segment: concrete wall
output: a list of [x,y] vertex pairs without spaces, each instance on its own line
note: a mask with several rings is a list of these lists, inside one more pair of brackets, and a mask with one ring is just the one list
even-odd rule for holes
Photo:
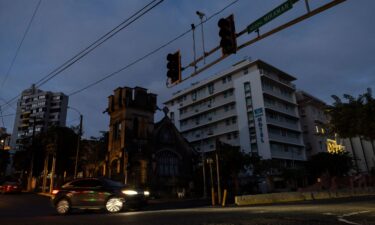
[[283,193],[261,194],[256,195],[236,196],[235,199],[235,204],[241,206],[248,205],[269,204],[274,203],[291,202],[304,201],[325,199],[342,198],[362,196],[371,196],[375,195],[375,187],[366,187],[368,188],[347,189],[335,191],[327,191],[305,192],[289,192]]

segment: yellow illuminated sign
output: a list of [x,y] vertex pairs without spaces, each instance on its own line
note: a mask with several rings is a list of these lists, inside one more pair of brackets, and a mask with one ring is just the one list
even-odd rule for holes
[[345,146],[338,144],[337,144],[336,140],[328,139],[327,140],[327,148],[328,152],[333,154],[338,153],[344,152],[345,150]]

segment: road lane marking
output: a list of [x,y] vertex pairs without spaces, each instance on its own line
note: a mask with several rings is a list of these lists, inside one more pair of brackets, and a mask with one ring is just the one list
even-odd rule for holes
[[356,225],[361,225],[361,224],[353,222],[347,220],[342,218],[338,218],[338,221],[349,224]]
[[[337,215],[338,222],[339,221],[347,224],[356,225],[361,225],[361,224],[347,220],[348,219],[344,219],[344,217],[348,217],[361,214],[368,213],[371,211],[360,211],[358,212],[353,212],[341,215]],[[334,215],[336,214],[328,213],[324,213],[324,215]]]

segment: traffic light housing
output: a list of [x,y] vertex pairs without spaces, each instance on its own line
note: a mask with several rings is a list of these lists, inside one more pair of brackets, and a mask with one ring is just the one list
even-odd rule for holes
[[179,83],[181,80],[181,58],[180,51],[178,51],[172,54],[171,53],[167,55],[167,62],[168,60],[167,67],[168,69],[167,76],[169,79],[171,84]]
[[220,46],[222,50],[223,55],[227,55],[231,54],[236,53],[237,49],[236,33],[235,28],[234,18],[233,14],[226,18],[222,18],[218,21],[218,25],[220,29],[219,34],[220,38],[221,36]]

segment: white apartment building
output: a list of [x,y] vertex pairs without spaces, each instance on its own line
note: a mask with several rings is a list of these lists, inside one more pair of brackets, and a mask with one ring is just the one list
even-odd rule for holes
[[17,105],[17,109],[13,131],[11,141],[12,150],[16,150],[20,149],[20,140],[23,138],[32,136],[34,130],[35,128],[35,134],[44,131],[51,126],[65,126],[67,113],[68,101],[68,96],[60,92],[56,93],[47,91],[43,91],[36,88],[34,84],[30,88],[23,91],[21,97],[18,101]]
[[375,144],[370,141],[360,137],[346,138],[345,139],[341,138],[337,135],[330,137],[325,130],[324,125],[329,123],[329,117],[324,113],[327,106],[325,102],[305,92],[299,90],[296,94],[300,117],[307,157],[323,152],[328,152],[332,153],[336,152],[345,151],[349,152],[353,158],[354,164],[354,170],[357,172],[370,173],[373,168],[375,168]]
[[165,104],[170,110],[170,117],[184,137],[199,151],[204,152],[214,151],[217,138],[223,142],[239,147],[246,152],[258,154],[264,159],[280,159],[286,162],[302,161],[306,160],[306,156],[303,142],[299,116],[296,102],[294,77],[260,60],[253,61],[245,60],[234,65],[229,69],[174,94]]
[[327,144],[327,140],[329,139],[328,135],[325,130],[324,126],[329,122],[329,117],[325,114],[325,110],[327,106],[324,101],[317,98],[302,90],[298,90],[296,93],[298,107],[300,116],[301,126],[303,133],[303,138],[306,151],[306,154],[308,158],[311,156],[321,152],[328,152]]

